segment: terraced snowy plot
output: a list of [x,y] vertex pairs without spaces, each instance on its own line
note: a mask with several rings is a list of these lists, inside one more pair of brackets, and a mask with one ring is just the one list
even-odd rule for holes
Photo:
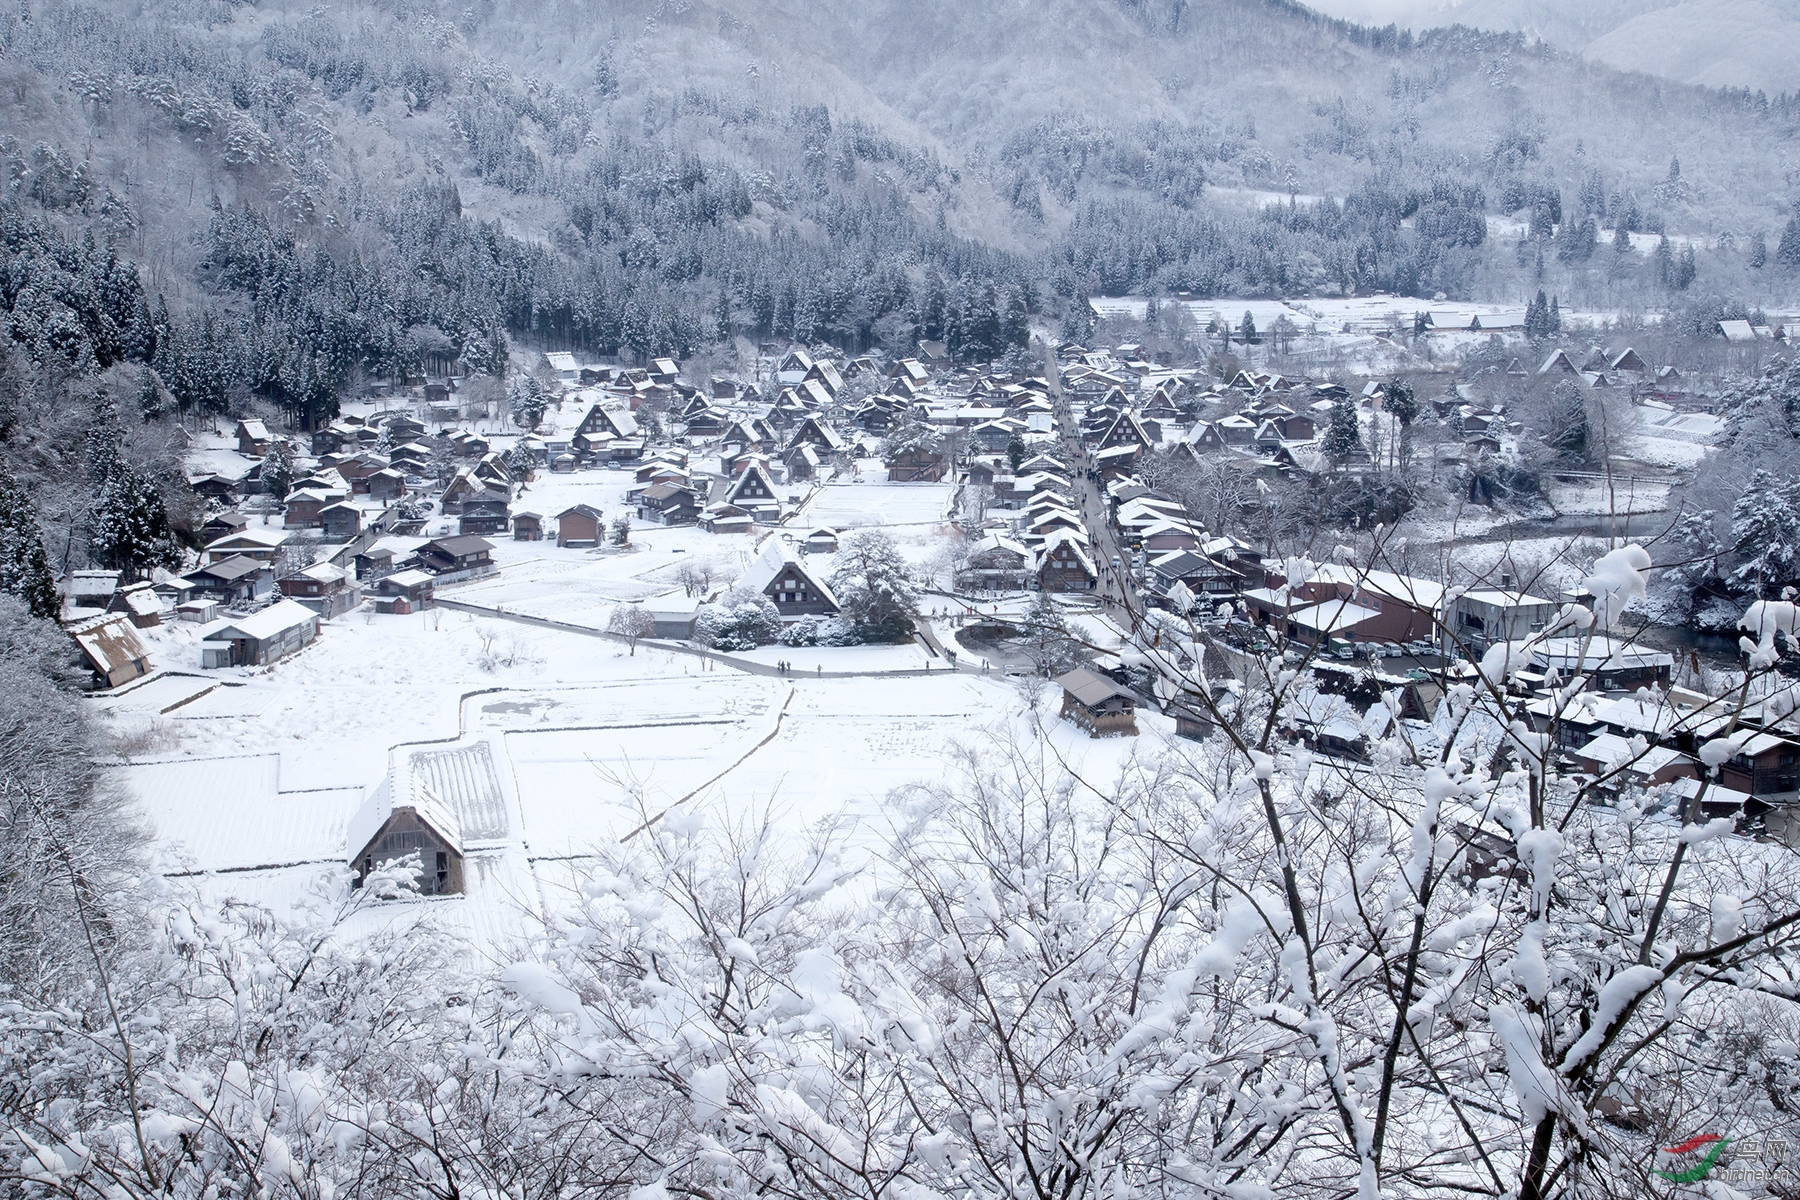
[[[579,875],[649,819],[676,808],[715,826],[746,828],[770,822],[796,854],[823,822],[840,826],[847,853],[869,855],[889,828],[892,789],[918,782],[945,782],[957,774],[956,746],[1039,737],[1017,689],[1000,679],[963,674],[829,678],[748,675],[645,645],[633,656],[618,644],[574,633],[438,610],[404,617],[355,615],[326,624],[317,643],[266,673],[214,672],[219,687],[165,714],[160,701],[188,697],[194,677],[174,676],[136,704],[129,691],[107,703],[112,723],[154,749],[114,772],[156,831],[163,866],[182,885],[284,908],[303,902],[321,878],[347,861],[346,834],[372,791],[395,771],[454,816],[465,847],[466,895],[392,907],[381,920],[425,911],[459,929],[481,953],[495,953],[538,932],[540,917],[571,902]],[[1057,756],[1107,771],[1139,746],[1130,739],[1093,742],[1055,718],[1052,697],[1039,714]],[[480,669],[482,646],[497,637],[515,640],[512,664]],[[150,631],[164,660],[181,666],[181,630]],[[1161,717],[1145,716],[1145,748],[1170,734]],[[836,649],[829,669],[858,670],[857,650]],[[891,648],[870,648],[867,667],[890,670]]]

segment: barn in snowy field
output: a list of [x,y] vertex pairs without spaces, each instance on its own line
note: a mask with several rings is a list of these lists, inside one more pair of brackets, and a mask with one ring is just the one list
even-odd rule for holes
[[480,843],[507,835],[505,803],[490,747],[483,741],[429,748],[398,747],[391,753],[388,774],[370,792],[346,829],[346,853],[356,887],[385,863],[416,854],[421,871],[417,884],[424,895],[460,894],[465,890],[464,865],[466,838]]
[[1062,687],[1064,694],[1061,715],[1082,727],[1093,737],[1113,735],[1134,736],[1139,732],[1135,721],[1136,699],[1132,694],[1090,668],[1080,667],[1058,678],[1056,682]]
[[825,579],[811,570],[796,554],[791,544],[778,535],[767,540],[759,557],[752,562],[738,582],[739,588],[764,594],[772,601],[783,618],[793,619],[809,615],[829,616],[838,613],[837,599]]

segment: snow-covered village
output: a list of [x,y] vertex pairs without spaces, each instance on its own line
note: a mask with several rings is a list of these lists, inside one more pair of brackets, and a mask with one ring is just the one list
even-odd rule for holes
[[[1061,3],[1035,11],[615,1],[568,10],[354,1],[334,7],[25,1],[0,27],[0,1145],[0,1196],[84,1200],[753,1200],[1586,1200],[1800,1196],[1800,195],[1797,21],[1728,4],[1628,0],[1605,14],[1384,0]],[[1648,51],[1691,30],[1683,58]]]

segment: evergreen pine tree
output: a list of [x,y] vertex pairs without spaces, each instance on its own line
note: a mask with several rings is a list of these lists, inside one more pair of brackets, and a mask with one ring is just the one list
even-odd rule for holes
[[1402,427],[1410,426],[1418,415],[1420,408],[1412,388],[1403,381],[1396,379],[1388,382],[1383,389],[1383,408],[1398,421]]
[[1622,221],[1615,228],[1612,244],[1615,254],[1622,256],[1632,251],[1632,245],[1629,233]]
[[1560,312],[1559,297],[1552,296],[1546,319],[1549,332],[1551,336],[1561,335],[1562,327],[1562,320]]
[[121,571],[128,578],[137,578],[152,566],[173,566],[180,561],[180,552],[169,526],[166,510],[161,495],[128,464],[121,462],[100,490],[90,511],[89,547],[91,556],[106,568]]
[[1574,383],[1566,381],[1557,385],[1552,392],[1545,411],[1545,443],[1558,455],[1571,461],[1583,462],[1587,460],[1590,438],[1590,429],[1585,399]]
[[1018,288],[1008,289],[1004,319],[1004,342],[1007,347],[1026,347],[1030,341],[1029,303],[1023,291]]
[[260,477],[267,493],[278,500],[285,498],[292,489],[296,468],[295,454],[292,447],[285,438],[275,438],[270,444],[260,469]]
[[1238,331],[1240,340],[1244,345],[1250,345],[1257,336],[1257,329],[1251,312],[1246,309],[1240,322]]
[[35,617],[55,620],[60,608],[51,566],[34,509],[27,494],[10,471],[0,466],[0,590],[19,597]]
[[1686,290],[1693,282],[1697,274],[1696,254],[1692,244],[1688,244],[1683,250],[1676,263],[1673,283],[1677,290]]
[[1765,235],[1759,231],[1752,236],[1748,253],[1748,266],[1752,269],[1760,270],[1766,265],[1768,254]]
[[1676,272],[1673,250],[1666,233],[1660,239],[1654,252],[1655,272],[1657,280],[1664,287],[1674,287]]
[[116,473],[121,464],[123,435],[118,412],[110,393],[102,389],[96,396],[94,407],[84,439],[84,463],[90,487],[99,488]]
[[1362,449],[1359,420],[1355,400],[1346,393],[1334,401],[1330,411],[1322,448],[1333,465],[1340,465]]
[[1800,214],[1789,218],[1778,244],[1775,256],[1778,263],[1789,268],[1800,267]]
[[164,389],[153,368],[146,366],[141,369],[137,400],[137,405],[142,419],[146,422],[152,421],[164,414],[167,408]]

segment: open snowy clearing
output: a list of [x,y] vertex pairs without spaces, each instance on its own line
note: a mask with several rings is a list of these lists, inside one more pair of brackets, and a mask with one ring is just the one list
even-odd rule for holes
[[945,520],[949,510],[953,487],[946,483],[914,483],[850,484],[832,483],[820,488],[790,525],[801,527],[829,526],[837,529],[932,524]]
[[[803,670],[791,678],[751,676],[642,644],[634,657],[611,641],[440,609],[410,616],[354,614],[323,625],[317,642],[273,668],[162,677],[97,704],[141,752],[113,773],[155,829],[160,866],[211,893],[287,908],[348,857],[346,831],[366,796],[400,757],[458,817],[465,848],[466,895],[394,906],[396,919],[424,904],[484,953],[502,957],[538,931],[537,914],[559,908],[581,866],[666,810],[728,828],[768,819],[796,853],[824,823],[840,825],[847,853],[866,856],[887,826],[885,798],[893,787],[953,779],[957,745],[1004,737],[1035,745],[1041,721],[1048,752],[1104,777],[1124,759],[1174,739],[1171,721],[1140,713],[1141,738],[1094,741],[1055,716],[1056,690],[1044,690],[1034,719],[1019,689],[1001,678],[950,672],[928,676],[807,679],[814,657],[831,670],[890,670],[925,659],[915,646],[755,652],[758,660],[790,659]],[[154,658],[166,669],[192,668],[199,652],[190,627],[146,630]],[[503,659],[490,673],[476,665],[486,639]],[[165,714],[136,694],[174,701],[204,692]]]

